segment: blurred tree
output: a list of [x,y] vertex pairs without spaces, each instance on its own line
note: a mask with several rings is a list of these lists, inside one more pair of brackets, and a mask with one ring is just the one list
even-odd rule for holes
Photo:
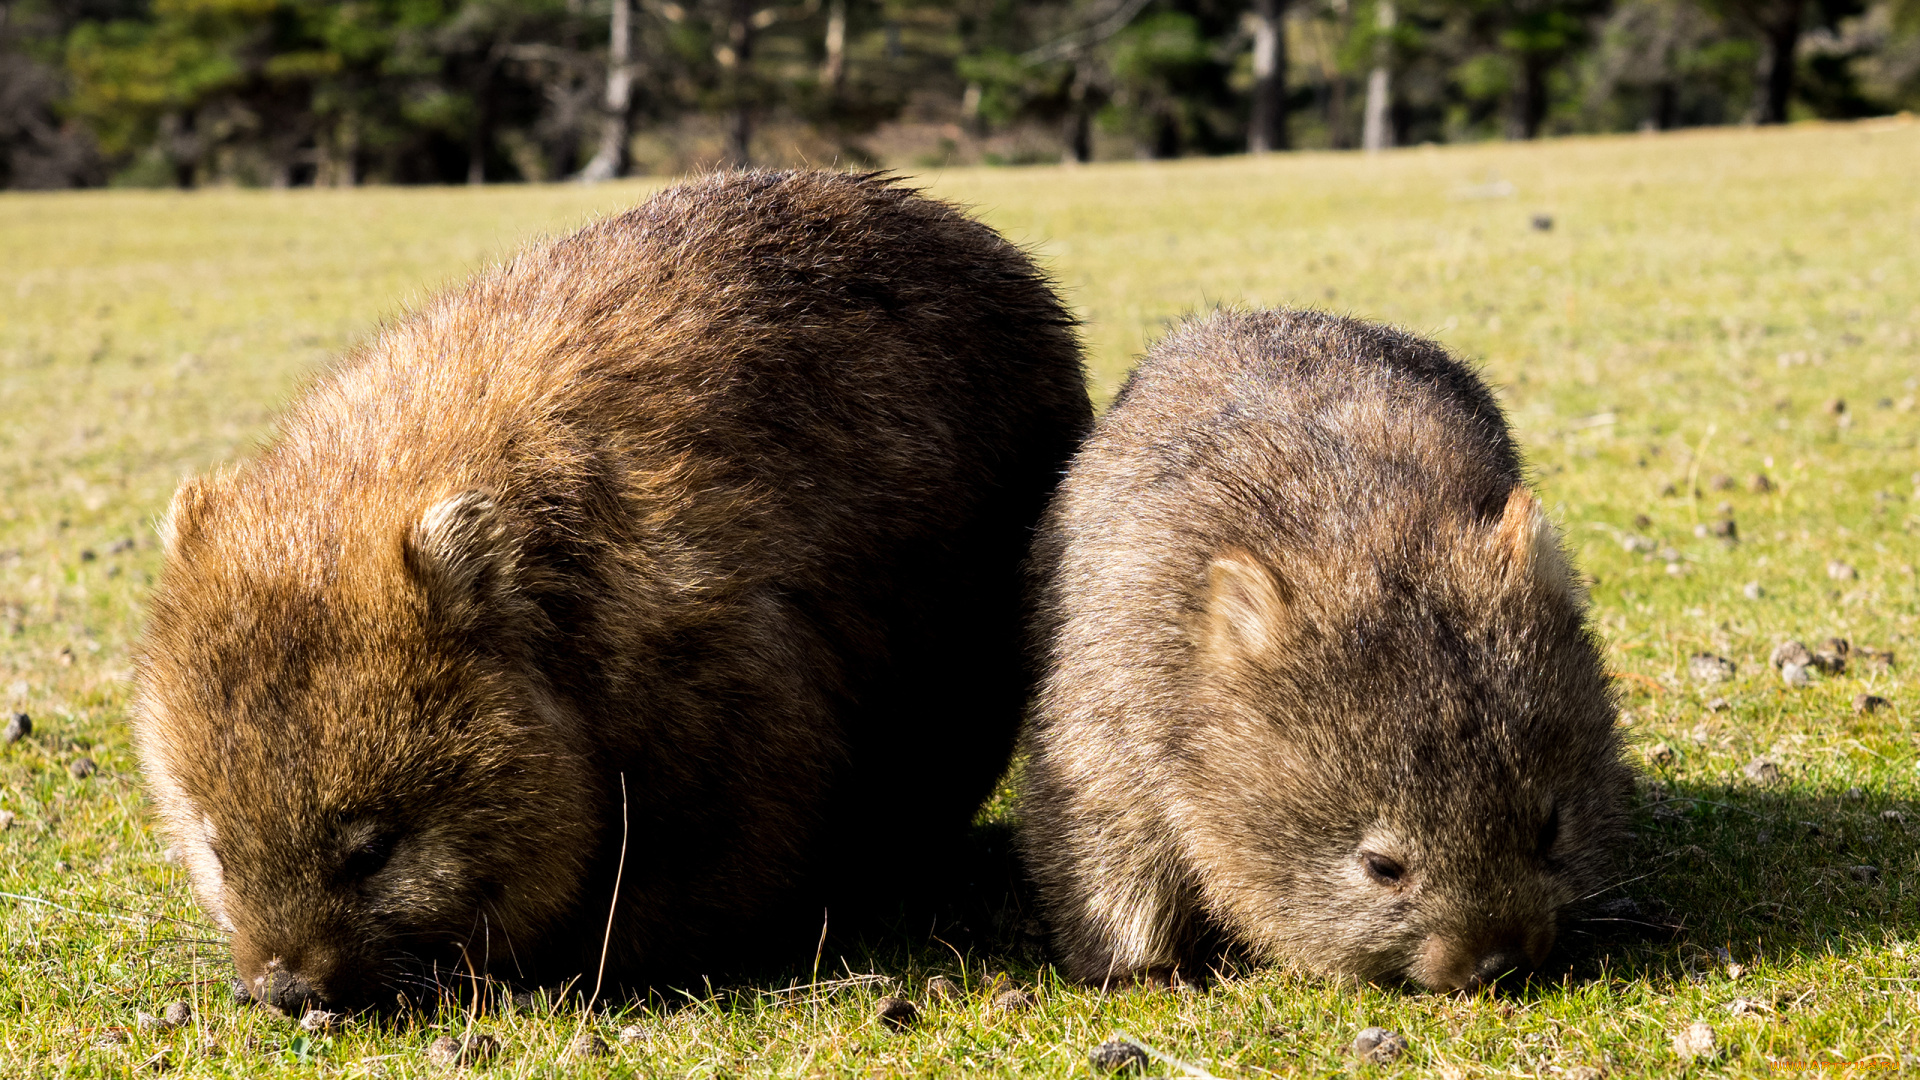
[[1757,38],[1763,49],[1762,65],[1753,112],[1754,119],[1761,124],[1785,123],[1794,93],[1801,38],[1809,29],[1833,29],[1843,17],[1859,14],[1864,6],[1861,0],[1702,0],[1706,6]]

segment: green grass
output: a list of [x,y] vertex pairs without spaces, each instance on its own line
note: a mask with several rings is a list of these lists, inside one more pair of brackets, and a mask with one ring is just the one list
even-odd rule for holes
[[[823,960],[818,986],[724,988],[606,1015],[512,1008],[350,1027],[316,1038],[225,999],[226,955],[197,917],[145,814],[126,725],[128,655],[159,558],[150,524],[180,476],[250,452],[303,380],[386,318],[536,235],[553,234],[643,197],[648,187],[5,195],[0,203],[0,705],[32,713],[36,734],[0,752],[0,893],[0,1076],[120,1076],[166,1051],[174,1075],[424,1076],[431,1039],[471,1024],[503,1039],[489,1075],[1084,1075],[1088,1048],[1120,1031],[1220,1077],[1383,1073],[1552,1076],[1585,1064],[1629,1076],[1679,1071],[1670,1037],[1697,1019],[1714,1024],[1725,1053],[1689,1067],[1699,1075],[1880,1074],[1920,1050],[1920,741],[1916,741],[1920,536],[1920,123],[1880,121],[1854,125],[1336,155],[942,174],[924,179],[1041,254],[1083,317],[1101,399],[1169,319],[1218,303],[1314,305],[1407,325],[1485,364],[1585,572],[1649,780],[1624,891],[1675,931],[1597,941],[1568,976],[1508,997],[1454,998],[1242,972],[1201,993],[1101,996],[1057,983],[1026,944],[955,952],[919,939]],[[1765,663],[1777,640],[1831,635],[1896,653],[1897,665],[1786,688]],[[932,974],[980,987],[1000,975],[1037,992],[1033,1009],[997,1015],[979,992],[951,1005],[925,999]],[[1397,1066],[1360,1066],[1342,1052],[1359,1027],[1404,1031],[1412,1047]],[[193,1026],[96,1046],[103,1035],[181,998],[200,1003]],[[645,1036],[592,1063],[561,1053],[583,1023],[607,1037],[632,1024]],[[872,1020],[872,1001],[887,991],[921,1000],[923,1023],[897,1036]],[[1685,660],[1702,650],[1736,661],[1730,684],[1693,684]],[[1763,753],[1780,763],[1780,783],[1756,785],[1740,768]],[[1694,532],[1731,514],[1739,544]],[[98,775],[74,780],[66,768],[81,753],[99,761]],[[1865,716],[1851,706],[1865,692],[1892,704]]]

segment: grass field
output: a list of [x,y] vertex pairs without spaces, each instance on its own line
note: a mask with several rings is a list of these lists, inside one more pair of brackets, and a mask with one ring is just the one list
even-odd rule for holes
[[[228,998],[226,953],[195,913],[147,818],[126,725],[128,654],[159,559],[151,523],[181,476],[251,452],[304,380],[387,317],[535,236],[560,232],[643,197],[649,187],[0,195],[0,707],[30,712],[35,733],[0,753],[0,1013],[0,1076],[237,1075],[426,1076],[433,1038],[474,1027],[502,1042],[484,1073],[501,1076],[1086,1075],[1088,1048],[1121,1032],[1165,1055],[1154,1073],[1199,1076],[1379,1074],[1552,1076],[1878,1074],[1919,1067],[1920,901],[1920,447],[1920,123],[1894,122],[1339,155],[953,173],[922,178],[1041,254],[1082,316],[1101,400],[1169,319],[1215,304],[1319,306],[1405,325],[1485,364],[1592,588],[1645,782],[1619,915],[1558,975],[1509,996],[1459,998],[1235,972],[1203,993],[1098,995],[1057,983],[1025,937],[969,953],[919,939],[823,960],[819,981],[735,988],[607,1013],[508,1007],[307,1034]],[[1850,669],[1791,689],[1767,664],[1776,642],[1851,640]],[[1345,1048],[1369,1024],[1404,1032],[1410,1047],[1396,1065],[1360,1065]],[[883,992],[918,1000],[921,1023],[894,1035],[871,1014]],[[1716,1029],[1716,1053],[1687,1062],[1672,1036],[1700,1020]],[[140,1029],[135,1017],[184,999],[196,1009],[183,1029]],[[1695,682],[1687,659],[1704,651],[1735,663],[1730,682]],[[564,1052],[583,1027],[615,1044],[611,1056],[579,1061]],[[1030,989],[1031,1009],[994,1010],[995,981]],[[924,980],[941,974],[970,991],[956,1002],[929,999]]]

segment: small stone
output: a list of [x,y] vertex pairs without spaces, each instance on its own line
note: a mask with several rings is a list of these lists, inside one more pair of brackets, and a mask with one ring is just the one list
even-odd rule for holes
[[1812,653],[1801,643],[1795,640],[1788,640],[1777,644],[1770,654],[1769,662],[1772,667],[1778,669],[1788,664],[1806,666],[1812,664]]
[[1862,864],[1850,866],[1847,871],[1850,878],[1856,882],[1868,884],[1873,884],[1879,881],[1881,873],[1880,869],[1875,866]]
[[1351,1045],[1351,1053],[1365,1062],[1375,1064],[1389,1064],[1398,1059],[1407,1049],[1407,1042],[1401,1034],[1379,1027],[1368,1027],[1358,1032]]
[[499,1042],[493,1035],[482,1033],[473,1033],[457,1039],[449,1036],[442,1036],[433,1042],[426,1053],[431,1063],[444,1068],[463,1067],[484,1063],[499,1052]]
[[1749,477],[1748,486],[1751,492],[1764,494],[1774,490],[1774,484],[1765,473],[1754,473]]
[[926,982],[926,996],[928,1000],[938,1002],[951,1002],[959,1000],[963,995],[959,985],[946,976],[934,976]]
[[1687,566],[1682,562],[1675,561],[1667,563],[1664,571],[1670,576],[1684,576],[1687,572]]
[[1732,679],[1736,671],[1734,663],[1728,659],[1707,653],[1695,653],[1689,660],[1688,671],[1695,681],[1712,684]]
[[1643,536],[1628,534],[1622,538],[1621,542],[1623,549],[1629,552],[1652,552],[1657,548],[1657,544],[1651,539]]
[[1896,824],[1903,824],[1905,820],[1905,816],[1902,811],[1895,809],[1889,809],[1882,812],[1880,816],[1882,820]]
[[1759,581],[1751,581],[1744,585],[1742,591],[1744,596],[1750,600],[1759,600],[1765,596],[1765,589]]
[[0,737],[7,744],[12,744],[31,734],[33,725],[30,716],[23,712],[14,712],[10,717]]
[[1006,1013],[1022,1011],[1031,1007],[1034,1003],[1033,998],[1024,989],[1012,988],[997,994],[990,1000],[990,1011],[996,1013]]
[[1738,540],[1738,531],[1736,522],[1731,518],[1726,518],[1715,522],[1711,527],[1711,534],[1715,537],[1731,542]]
[[1770,785],[1777,782],[1782,778],[1777,762],[1763,756],[1749,761],[1742,769],[1743,773],[1751,782]]
[[191,1003],[184,1001],[176,1001],[166,1006],[163,1015],[164,1022],[169,1027],[176,1028],[184,1026],[191,1022],[193,1014]]
[[1858,570],[1850,564],[1839,560],[1831,560],[1827,565],[1827,574],[1829,578],[1838,581],[1846,581],[1857,580],[1859,576]]
[[16,817],[15,812],[10,811],[0,811],[0,832],[4,832],[10,828]]
[[1838,416],[1847,412],[1847,404],[1844,399],[1836,397],[1825,402],[1822,407],[1823,411],[1830,415]]
[[1847,789],[1845,797],[1852,801],[1864,801],[1867,797],[1867,792],[1862,787],[1854,786]]
[[1772,835],[1770,830],[1761,829],[1755,835],[1755,843],[1761,845],[1766,845],[1770,843],[1772,839]]
[[648,1037],[647,1029],[641,1025],[634,1024],[624,1026],[618,1031],[617,1038],[622,1045],[638,1043],[646,1041]]
[[1708,700],[1704,705],[1710,712],[1722,712],[1731,709],[1731,703],[1725,697],[1716,697]]
[[1552,230],[1554,226],[1554,218],[1547,214],[1533,214],[1530,220],[1531,227],[1536,231],[1547,232]]
[[884,1025],[896,1031],[904,1031],[918,1021],[918,1010],[912,1002],[895,996],[884,996],[877,1001],[874,1012],[875,1017]]
[[342,1019],[341,1013],[315,1009],[306,1012],[299,1022],[299,1027],[304,1031],[311,1033],[321,1033],[334,1029]]
[[1693,535],[1697,538],[1705,539],[1709,534],[1709,527],[1706,523],[1695,524],[1693,531]]
[[1676,1055],[1684,1059],[1693,1060],[1711,1058],[1717,1054],[1717,1034],[1711,1026],[1704,1022],[1695,1022],[1674,1035],[1672,1039],[1672,1047]]
[[1130,1068],[1145,1071],[1150,1061],[1143,1048],[1125,1040],[1116,1039],[1101,1043],[1088,1052],[1089,1063],[1096,1071],[1115,1072]]
[[566,1057],[578,1060],[596,1059],[607,1056],[610,1051],[608,1044],[596,1034],[590,1031],[582,1031],[571,1040],[566,1051]]
[[1783,680],[1789,687],[1799,688],[1807,686],[1811,681],[1809,666],[1795,663],[1788,663],[1781,666],[1780,673]]
[[94,775],[97,771],[97,765],[91,757],[83,756],[71,762],[68,768],[70,775],[76,779],[86,779]]

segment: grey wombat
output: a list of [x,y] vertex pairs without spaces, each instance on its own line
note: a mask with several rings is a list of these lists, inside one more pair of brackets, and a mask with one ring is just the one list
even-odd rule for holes
[[809,959],[825,907],[854,890],[885,894],[959,832],[1006,763],[1032,677],[1022,650],[1022,559],[1046,500],[1091,418],[1072,321],[1032,262],[987,227],[876,176],[756,173],[720,176],[668,190],[633,211],[528,251],[382,331],[290,410],[277,441],[251,462],[181,485],[166,519],[167,556],[139,660],[136,736],[163,824],[254,996],[288,1012],[432,994],[451,972],[593,983],[615,885],[608,981],[633,986],[721,969],[801,923]]
[[1185,324],[1154,347],[1072,465],[1044,524],[1035,562],[1045,588],[1038,638],[1049,669],[1027,731],[1021,847],[1061,959],[1072,976],[1095,983],[1195,974],[1203,944],[1220,942],[1309,971],[1412,981],[1430,988],[1469,988],[1541,962],[1566,911],[1604,883],[1631,782],[1614,724],[1615,707],[1579,587],[1531,494],[1497,403],[1473,374],[1433,344],[1393,330],[1311,312],[1224,312]]

